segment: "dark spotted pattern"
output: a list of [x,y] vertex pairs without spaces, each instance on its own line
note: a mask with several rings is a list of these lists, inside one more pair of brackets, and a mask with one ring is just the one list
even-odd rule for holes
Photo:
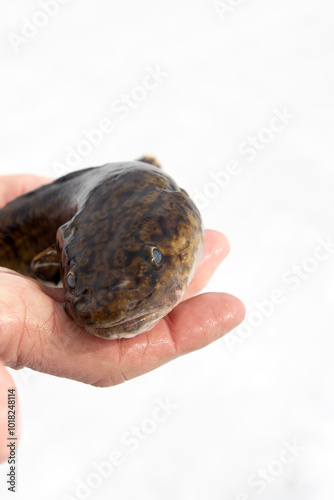
[[[185,191],[180,189],[173,180],[158,167],[137,161],[123,164],[108,164],[101,167],[82,170],[59,179],[11,202],[0,211],[0,264],[31,276],[38,275],[57,282],[60,273],[65,291],[65,310],[74,320],[92,334],[106,338],[116,338],[134,335],[153,327],[155,323],[170,311],[181,298],[193,274],[202,252],[203,244],[203,230],[199,212]],[[34,256],[51,246],[45,256]],[[160,260],[157,264],[154,255]]]

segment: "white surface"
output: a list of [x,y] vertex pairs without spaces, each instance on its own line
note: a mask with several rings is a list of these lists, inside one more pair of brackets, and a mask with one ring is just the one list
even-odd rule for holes
[[[15,53],[7,34],[20,33],[25,17],[31,20],[41,10],[37,1],[18,1],[1,4],[1,65],[0,174],[28,172],[56,177],[55,162],[64,162],[68,147],[76,148],[85,130],[96,128],[105,117],[113,121],[115,129],[79,163],[81,167],[134,158],[148,152],[157,156],[171,175],[198,198],[198,192],[215,195],[202,210],[206,225],[227,233],[232,245],[232,252],[207,289],[234,293],[244,301],[249,312],[244,326],[210,347],[180,359],[156,371],[115,388],[99,389],[26,370],[14,373],[22,406],[23,432],[19,455],[18,500],[61,500],[79,498],[218,500],[327,500],[334,497],[332,477],[334,460],[333,343],[334,254],[322,251],[322,262],[310,261],[320,238],[334,237],[333,98],[333,4],[331,0],[225,1],[230,10],[219,17],[211,1],[170,0],[158,2],[151,0],[120,2],[73,0],[60,7],[59,12]],[[167,75],[125,119],[112,105],[143,82],[148,69],[158,65]],[[242,143],[268,126],[276,112],[284,110],[294,116],[281,132],[262,134],[268,145],[251,160]],[[107,479],[92,475],[95,463],[105,462],[114,450],[119,450],[123,461]],[[224,188],[207,185],[232,160],[239,161],[239,171]],[[136,424],[148,430],[135,451],[121,439]],[[176,407],[157,425],[151,419],[160,400],[168,398]],[[84,496],[75,493],[76,481],[94,479],[102,483]],[[281,305],[268,306],[268,317],[263,317],[256,302],[268,300],[279,288]],[[303,448],[283,466],[276,459],[289,456],[282,450],[295,441]],[[304,279],[291,280],[292,265],[306,265]],[[0,498],[11,498],[3,486],[7,465],[0,466]],[[269,482],[256,483],[259,469],[269,469]],[[241,341],[232,347],[227,338]]]

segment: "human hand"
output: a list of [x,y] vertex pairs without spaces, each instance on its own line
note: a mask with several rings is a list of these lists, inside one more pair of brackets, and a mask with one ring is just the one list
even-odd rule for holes
[[[63,290],[58,288],[50,288],[30,278],[25,277],[5,268],[0,268],[0,364],[16,369],[27,367],[50,374],[73,379],[97,386],[105,387],[117,384],[150,371],[179,356],[203,347],[216,340],[238,325],[244,317],[244,305],[236,298],[226,293],[208,293],[197,295],[204,287],[217,267],[228,253],[229,247],[227,239],[219,232],[207,230],[205,236],[205,247],[201,261],[181,303],[176,307],[151,330],[135,337],[115,340],[107,340],[92,336],[82,327],[76,324],[64,311],[62,305],[64,298]],[[2,177],[0,181],[0,207],[16,197],[51,180],[31,175]],[[7,387],[14,387],[13,381],[4,367],[0,366],[0,429],[6,429],[6,414],[1,412],[7,401]],[[6,460],[5,442],[0,442],[0,460]]]

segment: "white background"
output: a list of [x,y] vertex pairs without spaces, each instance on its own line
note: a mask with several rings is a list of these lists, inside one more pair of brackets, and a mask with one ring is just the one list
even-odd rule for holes
[[[248,311],[244,326],[221,341],[116,388],[101,389],[25,370],[13,373],[19,389],[23,422],[17,500],[115,499],[326,500],[334,498],[332,477],[334,464],[333,337],[334,268],[333,251],[322,250],[320,263],[313,257],[320,240],[334,237],[333,168],[333,3],[329,0],[227,0],[219,10],[211,0],[68,1],[53,18],[43,18],[39,1],[18,0],[1,4],[0,174],[31,172],[56,178],[70,148],[77,148],[86,131],[97,127],[102,119],[109,118],[116,128],[82,158],[78,168],[137,157],[145,153],[155,154],[181,186],[192,192],[201,207],[206,226],[226,232],[232,246],[231,254],[212,280],[207,289],[232,293],[244,300]],[[142,83],[148,68],[158,66],[166,75],[124,119],[113,107],[116,101]],[[119,450],[122,461],[106,479],[96,475],[94,464],[107,461],[114,450]],[[13,34],[20,35],[27,20],[47,23],[14,49]],[[292,117],[279,133],[267,131],[275,112],[285,110]],[[168,398],[175,408],[157,425],[151,420],[158,403]],[[135,450],[121,440],[135,425],[147,429]],[[238,173],[219,186],[213,183],[212,175],[223,176],[230,161],[238,161]],[[261,151],[245,154],[245,141],[260,134]],[[299,447],[289,464],[279,464],[288,442]],[[13,498],[5,489],[6,464],[0,467],[0,498]],[[253,484],[262,468],[268,470],[268,481]],[[281,303],[270,306],[267,302],[280,289]],[[293,266],[302,266],[303,278],[293,278]],[[91,490],[75,490],[79,481],[92,484]],[[265,301],[267,318],[260,310]]]

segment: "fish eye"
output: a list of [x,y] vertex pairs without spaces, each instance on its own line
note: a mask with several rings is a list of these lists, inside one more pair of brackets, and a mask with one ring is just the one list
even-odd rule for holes
[[155,269],[160,269],[162,265],[163,261],[163,256],[161,252],[157,247],[149,245],[145,245],[145,249],[144,250],[146,259],[150,262]]
[[152,262],[154,265],[159,266],[162,264],[163,257],[161,252],[158,248],[154,247],[152,251],[152,258],[153,256]]
[[66,281],[67,279],[67,284],[69,287],[69,288],[73,290],[75,287],[76,281],[74,273],[71,270],[67,275]]

